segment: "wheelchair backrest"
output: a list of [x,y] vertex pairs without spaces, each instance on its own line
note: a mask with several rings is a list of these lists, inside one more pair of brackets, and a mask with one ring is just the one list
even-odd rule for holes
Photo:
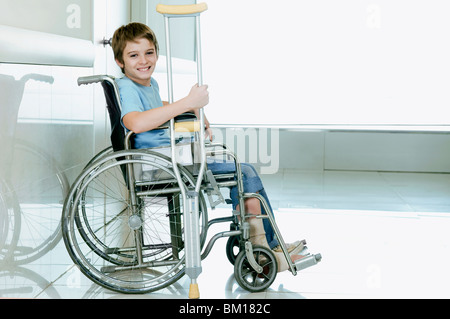
[[125,150],[124,140],[125,142],[125,130],[121,124],[121,115],[120,98],[117,94],[116,88],[114,86],[116,83],[104,80],[101,83],[104,93],[107,105],[106,105],[109,115],[111,127],[111,133],[110,137],[111,141],[114,151]]

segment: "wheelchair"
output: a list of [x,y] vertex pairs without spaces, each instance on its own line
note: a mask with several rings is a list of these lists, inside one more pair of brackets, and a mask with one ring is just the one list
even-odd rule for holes
[[[101,75],[78,78],[78,84],[100,83],[103,87],[111,124],[111,146],[98,154],[89,162],[74,182],[64,203],[62,223],[64,241],[69,255],[84,275],[101,286],[122,293],[146,293],[158,290],[174,283],[184,275],[185,236],[183,219],[186,209],[181,190],[192,190],[196,182],[196,163],[188,165],[178,164],[183,183],[178,183],[170,158],[160,149],[131,149],[132,132],[126,133],[120,123],[120,101],[115,80],[112,76]],[[228,260],[234,264],[235,278],[241,287],[251,292],[258,292],[267,289],[277,276],[277,261],[272,250],[262,246],[252,246],[249,240],[249,228],[246,220],[255,216],[246,213],[244,209],[232,212],[231,216],[208,220],[208,203],[212,209],[225,201],[219,189],[237,186],[242,200],[253,197],[258,198],[268,214],[258,216],[269,219],[288,263],[290,272],[294,275],[300,270],[316,264],[322,259],[320,254],[308,254],[297,263],[291,261],[284,242],[269,207],[263,197],[255,193],[244,193],[239,160],[223,143],[206,143],[207,156],[228,156],[234,160],[236,173],[215,175],[210,170],[206,171],[199,196],[199,233],[203,260],[207,256],[219,238],[228,237],[226,252]],[[208,228],[215,223],[230,223],[230,230],[215,234],[205,246]],[[195,116],[190,114],[183,114],[174,122],[184,124]],[[180,145],[180,152],[195,148],[195,141]],[[165,126],[159,129],[169,129]]]
[[[237,283],[251,293],[266,290],[275,280],[278,270],[278,263],[273,251],[263,246],[251,245],[249,218],[267,218],[270,222],[281,247],[289,269],[294,276],[300,270],[317,264],[321,259],[321,254],[309,254],[294,263],[291,259],[268,204],[261,195],[254,193],[244,193],[241,166],[237,156],[222,143],[205,143],[200,123],[193,114],[183,114],[158,129],[170,129],[171,139],[176,140],[175,147],[146,149],[133,149],[133,132],[127,132],[121,125],[121,106],[119,93],[114,77],[105,74],[78,78],[78,85],[100,83],[103,88],[111,126],[111,146],[93,157],[73,183],[64,203],[62,218],[62,230],[65,246],[73,261],[84,275],[97,284],[114,291],[122,293],[139,294],[153,292],[173,284],[186,274],[195,280],[198,274],[188,273],[188,260],[192,249],[191,242],[199,242],[198,258],[205,259],[218,239],[227,237],[226,254],[228,259],[234,266],[234,273]],[[240,210],[232,210],[230,216],[208,220],[208,203],[211,209],[222,203],[231,201],[222,197],[221,188],[238,187]],[[204,166],[204,158],[197,161],[198,149],[203,147],[201,157],[228,159],[235,163],[234,173],[214,174]],[[245,213],[244,201],[248,198],[258,198],[267,214],[257,216]],[[230,230],[217,233],[206,243],[207,233],[210,226],[217,223],[229,223]],[[190,205],[195,205],[198,213],[192,221]],[[185,200],[195,192],[195,201]]]

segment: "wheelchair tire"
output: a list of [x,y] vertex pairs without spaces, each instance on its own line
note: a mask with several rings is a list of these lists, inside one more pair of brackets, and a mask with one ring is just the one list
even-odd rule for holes
[[[64,204],[62,221],[64,242],[71,258],[88,278],[100,285],[111,290],[123,293],[146,293],[161,289],[175,282],[184,275],[183,202],[180,198],[180,189],[195,186],[195,181],[191,174],[183,167],[179,167],[183,182],[180,186],[177,182],[170,159],[157,153],[145,150],[130,150],[105,154],[86,167],[74,183]],[[127,165],[139,165],[158,170],[164,177],[164,184],[155,177],[149,185],[132,186],[136,189],[138,215],[134,215],[129,200],[130,193],[127,179],[123,169]],[[201,245],[206,239],[207,212],[206,203],[201,193],[199,199],[200,207]],[[131,216],[140,216],[132,220]]]
[[237,257],[241,251],[240,242],[240,237],[238,236],[232,236],[228,238],[226,246],[226,254],[227,258],[232,265],[234,265]]
[[270,249],[262,246],[253,246],[253,254],[258,264],[263,267],[263,271],[258,274],[256,270],[251,266],[246,255],[246,251],[242,250],[237,257],[234,266],[234,273],[237,283],[243,288],[250,292],[260,292],[266,290],[272,284],[276,277],[278,268],[276,257]]

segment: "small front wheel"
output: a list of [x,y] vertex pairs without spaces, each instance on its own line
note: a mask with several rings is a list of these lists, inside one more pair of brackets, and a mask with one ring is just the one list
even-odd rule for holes
[[256,261],[263,269],[261,273],[259,273],[253,268],[248,260],[245,250],[242,250],[236,258],[234,272],[236,280],[241,287],[251,292],[258,292],[263,291],[269,287],[272,284],[276,277],[278,267],[276,257],[270,249],[262,246],[253,246],[253,255]]

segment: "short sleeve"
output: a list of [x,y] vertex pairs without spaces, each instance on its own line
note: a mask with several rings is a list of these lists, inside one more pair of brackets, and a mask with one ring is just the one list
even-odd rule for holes
[[141,112],[144,111],[144,107],[140,98],[140,96],[136,89],[131,86],[124,86],[120,88],[120,95],[122,110],[122,117],[128,113],[135,111]]

